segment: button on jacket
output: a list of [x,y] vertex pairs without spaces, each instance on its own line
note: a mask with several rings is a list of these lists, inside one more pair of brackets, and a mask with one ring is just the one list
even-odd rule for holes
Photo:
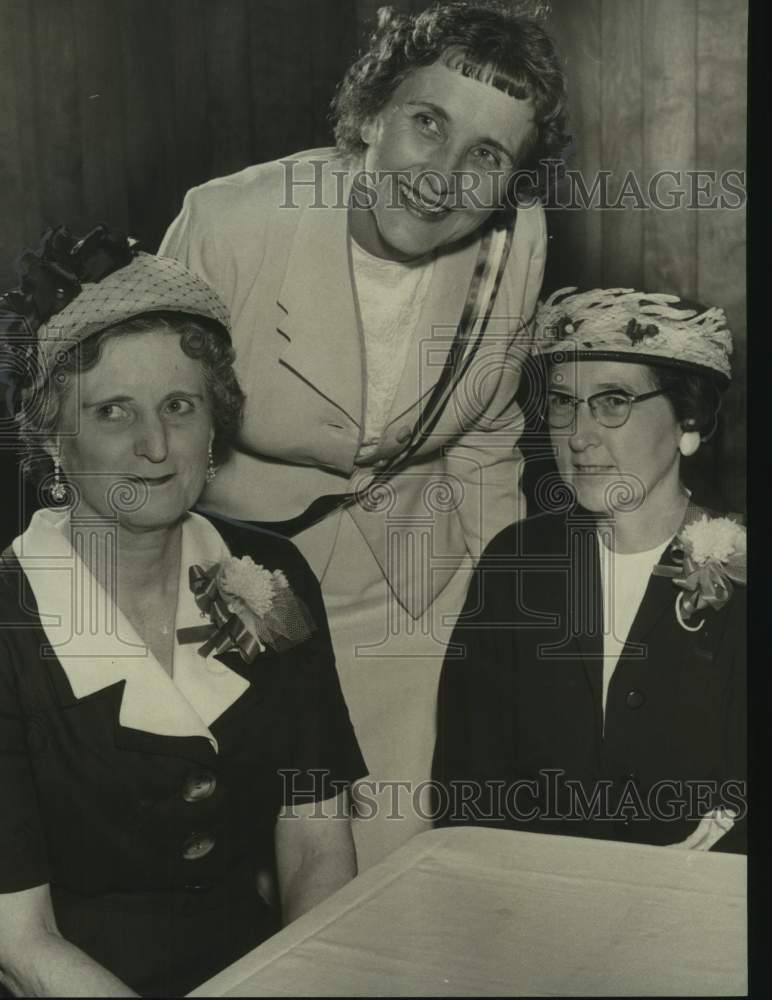
[[[703,629],[689,633],[677,621],[674,604],[679,591],[670,577],[652,575],[609,686],[603,730],[602,693],[602,604],[597,535],[593,516],[577,508],[571,515],[541,514],[504,530],[492,541],[479,565],[449,647],[440,682],[434,777],[457,797],[467,784],[468,805],[453,813],[448,797],[439,802],[442,823],[488,823],[553,833],[662,844],[681,842],[697,827],[697,817],[717,806],[731,807],[740,815],[735,827],[716,844],[715,850],[742,852],[745,848],[745,633],[746,589],[738,585],[722,610],[705,610]],[[673,562],[669,546],[660,562]]]
[[[305,602],[317,627],[309,638],[282,653],[268,649],[247,665],[235,651],[201,660],[206,686],[200,701],[191,685],[174,682],[158,664],[128,645],[126,663],[91,638],[93,656],[67,657],[76,639],[72,615],[38,615],[34,590],[52,579],[66,580],[78,571],[77,558],[49,557],[38,587],[35,548],[27,543],[5,553],[0,564],[0,851],[0,892],[16,892],[49,882],[57,923],[62,934],[143,995],[182,995],[278,929],[278,915],[256,893],[256,870],[274,866],[273,835],[277,813],[285,803],[332,797],[343,785],[367,773],[339,687],[319,586],[299,552],[286,540],[217,519],[188,515],[197,531],[236,556],[248,555],[269,570],[282,569],[293,591]],[[190,550],[183,530],[183,557]],[[194,624],[203,624],[193,604]]]

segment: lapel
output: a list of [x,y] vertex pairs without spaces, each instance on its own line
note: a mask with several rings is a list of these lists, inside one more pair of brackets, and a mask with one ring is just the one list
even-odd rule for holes
[[81,697],[77,696],[65,669],[52,669],[47,676],[58,703],[64,712],[76,714],[72,723],[75,730],[84,734],[96,735],[97,740],[112,738],[115,748],[131,752],[184,758],[209,767],[215,765],[217,758],[216,743],[199,735],[174,735],[165,739],[163,745],[159,744],[158,734],[124,726],[119,717],[124,702],[127,680],[118,680]]
[[569,555],[568,602],[568,616],[571,634],[576,644],[591,695],[596,717],[597,731],[602,729],[603,624],[603,603],[596,518],[588,512],[578,508],[567,518]]
[[[640,650],[636,650],[636,646],[645,648],[647,639],[652,631],[668,612],[675,622],[675,604],[678,591],[672,579],[652,574],[649,580],[640,606],[631,626],[625,645],[622,656],[640,655]],[[675,566],[676,564],[672,556],[672,544],[668,546],[659,561],[659,565]]]
[[[653,574],[650,578],[640,606],[630,629],[622,656],[636,655],[640,656],[640,650],[636,650],[635,646],[644,646],[653,629],[659,624],[668,613],[675,622],[675,604],[678,593],[678,589],[671,578]],[[676,534],[692,521],[697,520],[704,514],[713,517],[712,513],[690,501],[687,506],[683,521]],[[672,541],[666,548],[660,558],[658,565],[669,566],[678,565],[674,557],[674,545]]]
[[[63,707],[74,706],[95,695],[116,699],[115,745],[128,749],[158,753],[157,735],[176,738],[168,743],[168,753],[209,761],[219,746],[208,726],[250,686],[248,681],[231,669],[224,658],[200,658],[193,647],[176,647],[174,682],[164,670],[111,599],[91,575],[80,557],[77,529],[72,531],[68,514],[49,510],[36,511],[26,532],[13,542],[13,551],[26,576],[40,612],[40,624],[62,671],[52,670],[53,686]],[[200,517],[191,513],[184,525],[177,624],[200,624],[187,583],[187,564],[192,558],[211,557],[216,561],[229,551],[213,527]]]
[[360,426],[362,419],[362,351],[351,269],[347,207],[352,171],[348,172],[342,185],[328,170],[322,170],[322,199],[312,190],[318,207],[302,206],[291,241],[286,269],[277,300],[276,327],[284,342],[280,354],[281,360]]
[[[313,187],[304,193],[315,201],[300,208],[295,228],[288,237],[290,244],[286,268],[276,301],[276,329],[282,340],[280,359],[349,417],[359,427],[363,422],[365,363],[362,338],[353,280],[347,207],[352,179],[360,164],[345,166],[338,160],[335,174],[325,166],[320,172],[322,198]],[[433,389],[443,370],[463,309],[479,252],[479,234],[472,234],[469,238],[436,257],[428,290],[412,335],[414,347],[406,352],[406,361],[385,426],[414,411],[408,419],[417,419],[420,401]],[[294,221],[287,208],[287,221]]]
[[[536,658],[559,661],[556,668],[560,671],[583,671],[596,719],[596,731],[600,734],[602,722],[602,657],[603,651],[601,582],[595,515],[578,507],[563,517],[553,516],[547,531],[524,532],[521,539],[529,538],[525,567],[544,569],[535,575],[539,590],[532,590],[533,584],[527,584],[528,606],[551,611],[552,622],[537,634]],[[541,642],[542,635],[550,641]],[[538,525],[538,516],[532,522]]]

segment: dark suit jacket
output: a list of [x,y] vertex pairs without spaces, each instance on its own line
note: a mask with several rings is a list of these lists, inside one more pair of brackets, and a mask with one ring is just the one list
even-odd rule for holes
[[[659,844],[680,842],[696,827],[698,817],[717,805],[733,806],[742,817],[716,848],[740,852],[745,850],[745,588],[739,586],[721,611],[706,610],[702,629],[689,633],[676,621],[676,587],[671,578],[652,576],[609,686],[604,735],[602,707],[602,606],[596,526],[593,516],[578,509],[570,514],[540,514],[503,530],[488,547],[477,570],[449,646],[440,682],[434,771],[439,824],[473,823]],[[661,562],[673,562],[669,548]]]
[[0,893],[16,892],[49,883],[57,924],[63,935],[144,996],[181,996],[278,930],[277,917],[256,893],[255,870],[273,865],[273,836],[277,814],[284,804],[328,798],[367,772],[341,694],[319,585],[298,550],[286,539],[207,515],[234,556],[250,555],[268,570],[283,570],[294,592],[306,603],[317,628],[304,642],[284,651],[267,649],[250,665],[230,650],[211,657],[248,681],[248,687],[209,727],[219,746],[218,752],[204,735],[163,735],[120,724],[125,679],[78,698],[59,659],[52,654],[39,614],[50,619],[50,609],[38,609],[28,580],[11,548],[0,559]]

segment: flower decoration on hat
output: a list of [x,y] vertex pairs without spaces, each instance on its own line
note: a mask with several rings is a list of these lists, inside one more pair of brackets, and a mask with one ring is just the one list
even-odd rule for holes
[[555,292],[539,306],[536,316],[536,346],[544,354],[572,354],[579,357],[627,361],[686,368],[712,375],[727,385],[731,377],[729,358],[732,352],[732,340],[723,309],[714,306],[706,309],[687,307],[677,296],[666,293],[645,293],[626,288],[599,289],[579,293],[575,287],[566,287]]
[[747,548],[746,529],[731,517],[710,517],[704,511],[700,517],[687,518],[672,544],[671,551],[675,566],[660,564],[654,568],[654,575],[671,577],[680,590],[676,598],[675,609],[678,622],[689,631],[698,631],[704,623],[704,617],[694,625],[688,623],[703,609],[721,610],[732,597],[734,583],[745,585],[747,581]]
[[46,229],[37,249],[23,253],[16,266],[20,286],[0,296],[0,308],[6,327],[16,324],[15,329],[19,332],[34,334],[56,314],[66,308],[81,291],[84,283],[97,283],[116,270],[129,264],[136,254],[136,242],[100,223],[82,239],[76,239],[65,226]]
[[625,330],[625,334],[633,344],[638,344],[646,338],[650,338],[658,336],[659,332],[658,326],[651,324],[643,325],[636,318],[631,318]]
[[568,315],[562,315],[557,321],[555,327],[555,335],[557,339],[562,339],[566,337],[573,336],[576,332],[576,327]]
[[10,353],[17,387],[33,391],[46,379],[53,361],[93,334],[141,315],[158,312],[179,312],[216,321],[226,337],[230,337],[229,311],[214,290],[201,278],[176,260],[140,252],[134,240],[100,224],[82,239],[75,239],[64,225],[46,231],[37,250],[23,254],[18,264],[19,286],[0,297],[0,334],[4,335],[3,350]]
[[177,639],[182,644],[204,640],[198,651],[201,656],[237,651],[246,663],[252,663],[258,654],[269,647],[277,651],[283,651],[307,639],[316,628],[310,613],[304,603],[292,590],[284,573],[267,569],[246,556],[241,558],[231,557],[204,570],[199,564],[189,569],[190,586],[202,615],[210,617],[211,625],[177,629]]

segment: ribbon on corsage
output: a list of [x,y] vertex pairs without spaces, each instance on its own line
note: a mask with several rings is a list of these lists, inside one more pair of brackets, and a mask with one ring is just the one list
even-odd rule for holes
[[708,608],[719,610],[727,603],[733,593],[733,583],[747,584],[747,545],[745,527],[728,517],[711,517],[703,513],[699,519],[690,520],[682,526],[672,545],[671,554],[676,565],[672,566],[660,564],[654,567],[653,575],[670,577],[681,590],[676,599],[676,615],[680,624],[689,631],[697,631],[703,626],[704,619],[694,626],[687,624],[698,611]]
[[270,571],[247,557],[231,557],[206,569],[197,564],[189,568],[189,583],[197,605],[202,613],[211,619],[210,625],[178,629],[176,633],[179,644],[205,641],[197,651],[203,657],[235,650],[246,663],[252,663],[257,655],[269,647],[277,651],[286,650],[309,637],[316,626],[305,604],[292,591],[285,575],[280,570]]

